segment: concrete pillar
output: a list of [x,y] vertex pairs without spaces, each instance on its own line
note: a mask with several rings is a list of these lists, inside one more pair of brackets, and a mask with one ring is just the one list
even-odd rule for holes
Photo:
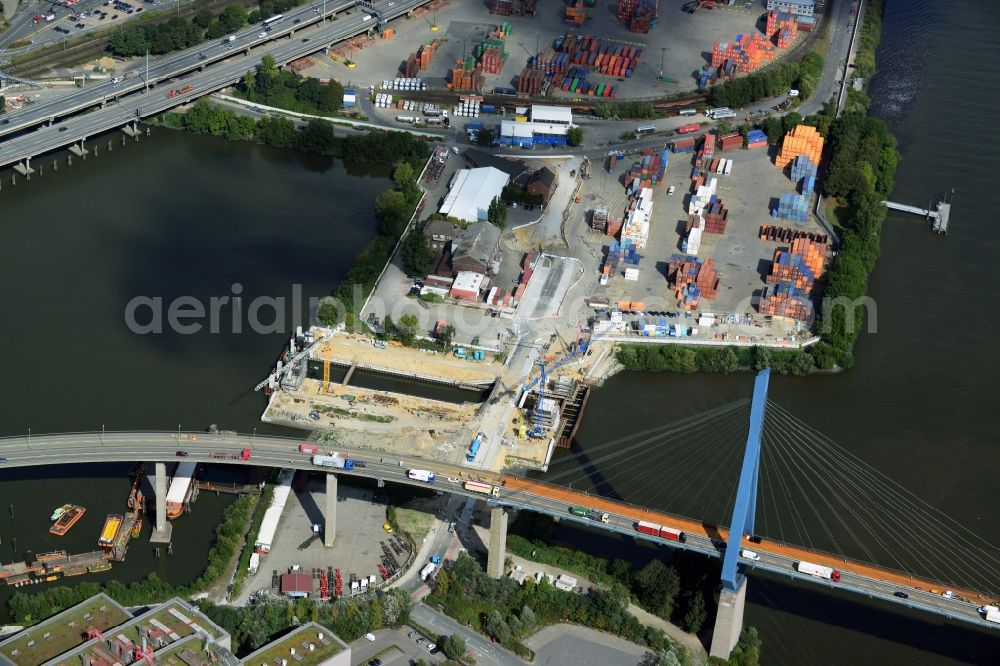
[[324,547],[333,547],[336,536],[336,519],[338,487],[338,482],[335,474],[329,473],[326,477],[326,498],[324,535]]
[[155,462],[154,467],[155,519],[154,526],[149,540],[153,543],[169,543],[171,539],[172,525],[167,519],[166,512],[167,478],[164,462]]
[[739,639],[743,626],[745,599],[748,582],[745,576],[740,583],[738,590],[734,592],[723,589],[720,595],[716,619],[713,632],[710,652],[710,656],[728,660],[732,651]]
[[498,579],[502,577],[504,571],[508,516],[507,512],[501,507],[496,507],[491,510],[490,523],[490,541],[488,547],[488,555],[486,572],[490,577]]

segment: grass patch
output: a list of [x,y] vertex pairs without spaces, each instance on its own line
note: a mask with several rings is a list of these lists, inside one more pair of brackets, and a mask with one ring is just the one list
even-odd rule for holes
[[401,531],[406,533],[416,542],[422,539],[426,536],[434,522],[435,518],[434,514],[422,510],[410,508],[395,507],[395,527]]

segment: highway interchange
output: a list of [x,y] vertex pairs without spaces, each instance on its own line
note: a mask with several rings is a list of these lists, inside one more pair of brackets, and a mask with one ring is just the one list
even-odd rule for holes
[[[258,66],[263,55],[271,55],[280,65],[366,31],[371,24],[370,11],[360,6],[333,21],[321,21],[321,2],[289,13],[262,38],[262,26],[254,26],[237,33],[233,42],[220,40],[189,49],[151,62],[148,81],[158,87],[146,90],[145,66],[140,66],[120,81],[105,81],[45,103],[34,105],[5,117],[6,124],[0,125],[0,137],[49,123],[53,123],[0,142],[0,166],[19,162],[166,110],[237,82],[248,71]],[[390,0],[373,3],[386,21],[404,14],[429,0]],[[327,15],[351,9],[356,2],[327,2]],[[191,85],[191,91],[168,97],[169,91],[184,89]],[[89,113],[70,115],[103,104]],[[190,72],[183,80],[174,78]]]
[[[309,456],[298,452],[302,439],[251,435],[188,433],[99,433],[91,433],[0,438],[0,460],[5,467],[116,461],[176,461],[178,451],[185,451],[189,461],[223,463],[315,470]],[[407,478],[407,468],[428,469],[437,474],[435,488],[456,494],[477,497],[502,506],[527,509],[662,544],[698,552],[711,557],[720,557],[720,548],[712,540],[699,535],[689,534],[685,543],[649,537],[636,532],[634,518],[610,514],[607,525],[570,515],[565,501],[505,488],[498,499],[463,490],[463,478],[476,478],[476,471],[471,468],[415,459],[387,458],[373,451],[330,445],[344,455],[365,462],[366,466],[347,473],[397,483],[425,485]],[[740,560],[745,566],[839,590],[843,590],[933,613],[955,620],[996,629],[1000,626],[987,622],[978,612],[975,604],[854,574],[844,571],[838,583],[799,573],[794,567],[794,560],[758,550],[760,561]],[[244,448],[252,450],[249,462],[211,458],[212,452],[237,454]],[[909,595],[904,599],[893,595],[902,589]]]

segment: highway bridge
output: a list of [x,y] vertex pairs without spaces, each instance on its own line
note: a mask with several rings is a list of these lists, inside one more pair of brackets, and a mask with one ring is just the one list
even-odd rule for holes
[[[326,15],[322,14],[323,3],[299,8],[288,13],[260,37],[262,26],[253,26],[236,34],[233,42],[220,40],[204,44],[151,61],[147,76],[145,68],[139,67],[130,78],[98,83],[49,102],[32,105],[5,116],[5,124],[0,125],[0,137],[9,136],[0,143],[0,166],[18,164],[22,173],[30,173],[30,160],[47,152],[80,143],[88,137],[129,125],[238,82],[246,72],[257,67],[264,55],[270,55],[280,65],[324,49],[340,41],[364,33],[412,11],[430,0],[383,0],[372,4],[355,0],[329,0],[326,4]],[[189,91],[168,96],[172,91],[189,90]]]
[[[506,508],[525,509],[716,558],[724,555],[727,530],[686,518],[591,496],[585,493],[519,477],[482,477],[468,468],[405,456],[383,457],[377,452],[332,445],[338,452],[367,465],[342,474],[373,478],[381,481],[422,486],[428,485],[407,478],[408,468],[427,469],[436,473],[435,489],[463,495],[480,497],[494,506],[494,524]],[[185,451],[187,461],[326,471],[311,464],[311,457],[297,450],[303,439],[254,435],[177,432],[100,432],[0,438],[0,453],[5,467],[132,461],[166,462],[178,460],[178,451]],[[1000,629],[996,624],[987,623],[976,609],[992,599],[975,591],[954,589],[956,598],[944,598],[939,592],[947,585],[914,577],[909,574],[771,540],[763,540],[759,543],[745,544],[759,554],[760,561],[740,560],[747,571],[760,570],[837,590],[844,590],[975,625]],[[638,519],[681,529],[687,534],[684,542],[661,539],[636,532]],[[797,572],[794,564],[801,560],[831,566],[842,572],[839,583]],[[501,487],[496,498],[465,490],[463,482],[474,478]],[[569,506],[585,506],[610,514],[607,524],[570,514]],[[236,460],[243,449],[250,449],[250,460]],[[228,460],[212,456],[213,452],[233,455]],[[498,548],[491,542],[491,560]],[[894,596],[902,590],[908,598]]]

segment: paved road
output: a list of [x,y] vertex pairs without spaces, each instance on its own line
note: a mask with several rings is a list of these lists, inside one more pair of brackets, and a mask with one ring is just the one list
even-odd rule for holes
[[[276,437],[151,432],[147,433],[87,433],[83,434],[0,438],[0,453],[6,466],[23,466],[112,461],[174,461],[177,450],[184,449],[190,454],[187,460],[315,470],[309,456],[296,452],[302,440]],[[760,553],[760,561],[740,560],[750,570],[759,569],[834,589],[853,592],[977,625],[1000,630],[1000,625],[987,622],[977,611],[977,605],[957,599],[947,599],[931,592],[858,575],[842,569],[841,581],[837,583],[797,572],[794,559],[764,551],[766,544],[756,548]],[[607,523],[594,522],[569,514],[565,501],[505,488],[498,498],[485,498],[492,504],[528,509],[673,547],[691,550],[715,557],[720,556],[719,547],[707,537],[689,533],[683,542],[647,537],[636,532],[634,519],[626,515],[609,515]],[[404,467],[375,460],[375,452],[338,446],[339,450],[358,460],[368,460],[366,468],[356,468],[353,474],[413,485],[423,485],[408,478]],[[483,498],[481,494],[464,490],[461,478],[468,471],[460,466],[410,458],[410,466],[434,471],[437,475],[436,487],[447,492]],[[236,455],[243,447],[252,450],[252,460],[244,462],[213,457],[213,451]],[[906,589],[907,599],[896,598],[893,593]]]

